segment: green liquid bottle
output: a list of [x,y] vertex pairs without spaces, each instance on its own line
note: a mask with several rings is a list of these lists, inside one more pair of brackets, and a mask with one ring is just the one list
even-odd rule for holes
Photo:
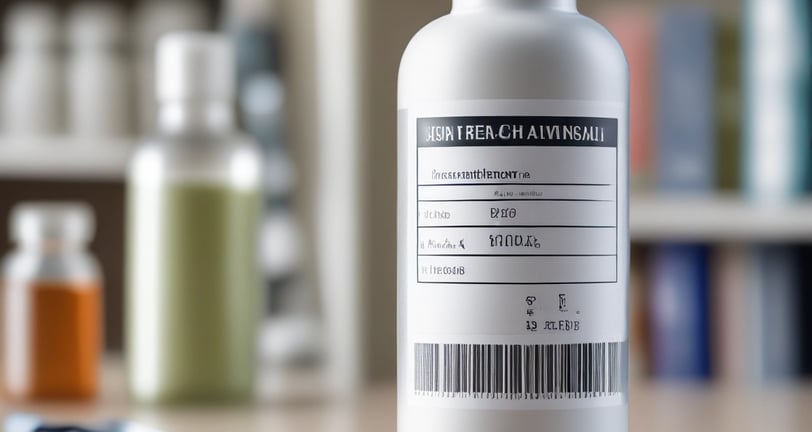
[[235,131],[232,111],[233,75],[232,50],[224,38],[199,32],[167,35],[158,45],[158,68],[159,130],[156,137],[145,141],[136,153],[130,172],[128,206],[127,342],[130,393],[136,401],[150,403],[235,402],[252,398],[255,370],[255,338],[261,303],[256,239],[260,208],[261,157],[252,142]]

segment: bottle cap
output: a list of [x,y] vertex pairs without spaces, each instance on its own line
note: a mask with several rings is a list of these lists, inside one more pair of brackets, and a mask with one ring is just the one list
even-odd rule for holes
[[95,229],[94,215],[90,206],[84,203],[72,202],[30,202],[17,205],[11,211],[11,237],[21,244],[41,243],[50,241],[74,244],[83,244],[92,240]]
[[227,38],[219,34],[206,32],[178,32],[165,35],[158,41],[157,56],[157,98],[159,102],[196,101],[227,101],[233,99],[235,91],[235,58],[233,49]]
[[79,3],[72,7],[68,16],[68,35],[72,49],[107,49],[125,46],[126,20],[122,8],[114,3],[96,1]]
[[227,3],[225,12],[227,28],[236,28],[234,29],[255,25],[266,27],[275,23],[279,15],[279,2],[275,0],[232,0]]
[[154,53],[158,40],[167,33],[181,31],[203,30],[207,28],[210,21],[204,2],[197,0],[143,0],[136,2],[133,19],[134,37],[134,48],[143,56],[147,56],[151,64],[154,60]]

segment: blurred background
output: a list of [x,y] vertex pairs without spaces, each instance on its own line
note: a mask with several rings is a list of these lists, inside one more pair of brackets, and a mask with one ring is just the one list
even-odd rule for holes
[[[91,203],[98,221],[93,250],[103,265],[105,361],[101,395],[96,402],[41,405],[0,400],[0,413],[33,412],[57,421],[91,421],[108,418],[131,418],[167,431],[230,430],[394,430],[396,355],[396,82],[399,59],[410,37],[427,22],[450,11],[450,0],[111,0],[102,2],[9,0],[0,2],[3,42],[0,58],[0,227],[7,227],[10,208],[24,200],[79,200]],[[605,24],[625,48],[631,72],[631,232],[633,245],[631,279],[632,431],[809,430],[812,389],[805,382],[812,372],[812,265],[812,204],[806,196],[812,187],[810,155],[810,62],[812,47],[810,4],[802,0],[617,0],[579,0],[579,10]],[[261,236],[265,305],[258,345],[260,402],[247,407],[167,410],[129,406],[122,377],[125,178],[129,157],[139,140],[154,128],[154,52],[156,39],[168,31],[214,29],[231,37],[237,49],[239,95],[236,108],[241,126],[262,145],[267,175]],[[0,229],[0,244],[12,247],[5,229]]]

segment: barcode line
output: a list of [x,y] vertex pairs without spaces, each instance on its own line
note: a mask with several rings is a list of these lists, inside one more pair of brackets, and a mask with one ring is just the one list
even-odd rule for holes
[[621,342],[607,343],[556,344],[546,345],[454,344],[414,344],[415,370],[414,384],[416,395],[450,398],[523,399],[576,399],[605,397],[625,392],[623,361],[624,350]]

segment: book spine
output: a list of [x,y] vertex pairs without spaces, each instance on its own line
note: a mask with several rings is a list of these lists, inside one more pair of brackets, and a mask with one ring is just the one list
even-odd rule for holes
[[808,159],[809,131],[809,65],[810,51],[807,1],[797,0],[750,0],[746,2],[745,19],[747,28],[745,42],[745,85],[746,89],[745,138],[745,155],[743,159],[747,193],[753,200],[763,202],[786,202],[797,198],[804,191],[804,178]]
[[754,267],[757,273],[752,280],[757,284],[755,291],[756,306],[762,310],[758,314],[761,319],[753,321],[761,325],[753,333],[760,345],[755,348],[760,361],[756,366],[755,375],[758,381],[787,379],[797,376],[799,371],[798,328],[798,316],[796,312],[797,296],[797,278],[795,256],[791,247],[783,246],[761,246],[756,250],[757,262]]
[[643,378],[650,372],[650,350],[648,302],[648,291],[647,287],[648,277],[646,259],[648,250],[644,246],[632,245],[629,280],[630,293],[629,312],[630,323],[629,336],[630,378]]
[[717,33],[717,94],[716,105],[718,152],[717,161],[717,184],[720,191],[733,192],[741,190],[741,105],[742,101],[741,78],[741,28],[737,19],[724,17],[718,20]]
[[641,190],[650,189],[653,166],[655,111],[653,94],[654,88],[655,65],[656,23],[653,11],[639,6],[627,7],[614,5],[598,13],[598,19],[613,35],[623,48],[629,65],[630,81],[630,183],[633,190]]
[[798,320],[797,326],[798,338],[798,367],[800,375],[807,378],[812,377],[812,314],[808,312],[812,309],[812,267],[803,264],[812,262],[812,246],[808,245],[796,246],[797,280],[797,292],[796,304],[794,310]]
[[709,334],[708,248],[700,245],[662,245],[654,248],[652,255],[651,321],[652,372],[656,378],[687,380],[705,379],[710,377],[711,369]]
[[750,382],[753,361],[750,353],[754,353],[752,345],[753,337],[750,324],[753,315],[749,311],[753,302],[753,297],[748,289],[754,256],[752,249],[744,246],[721,246],[712,251],[711,264],[711,313],[713,318],[711,322],[711,344],[712,368],[715,376],[724,384],[734,386]]
[[657,106],[658,116],[657,181],[658,187],[662,192],[696,193],[704,194],[712,192],[716,183],[716,132],[715,127],[716,65],[715,20],[712,10],[704,7],[681,7],[665,9],[660,19],[659,56],[658,62],[660,74]]

